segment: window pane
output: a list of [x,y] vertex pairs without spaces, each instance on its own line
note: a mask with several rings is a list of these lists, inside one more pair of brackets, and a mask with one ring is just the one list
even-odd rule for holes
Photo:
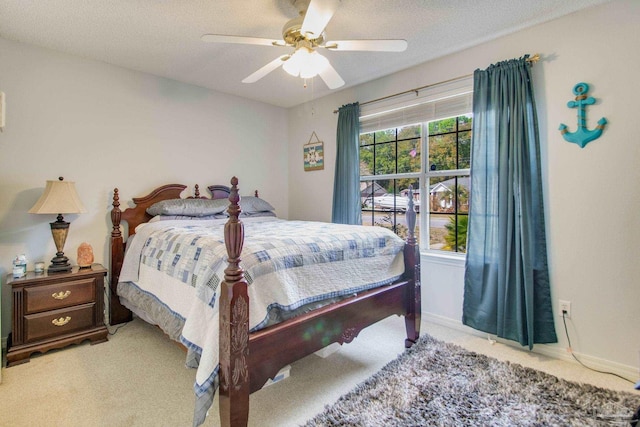
[[458,178],[457,191],[458,198],[457,196],[458,210],[459,213],[469,213],[469,206],[470,184],[470,176],[462,176]]
[[429,208],[431,213],[443,212],[450,213],[455,211],[455,178],[442,177],[445,179],[440,182],[431,184],[429,190]]
[[440,177],[430,180],[429,208],[430,212],[430,248],[456,252],[466,252],[466,240],[469,194],[469,184],[470,180],[468,176],[461,177]]
[[458,133],[458,169],[465,169],[470,168],[471,146],[471,131],[466,131]]
[[360,176],[368,176],[373,175],[374,169],[374,161],[373,163],[374,155],[374,146],[361,146],[359,151],[360,161]]
[[440,214],[430,213],[429,220],[429,233],[430,249],[443,250],[446,245],[445,237],[447,233],[446,225],[450,222],[452,215],[448,215]]
[[459,116],[458,119],[458,129],[461,130],[471,130],[472,128],[472,116],[470,115],[466,115],[464,116]]
[[375,151],[375,175],[396,173],[396,146],[395,142],[378,144],[376,140]]
[[[362,210],[362,225],[368,225],[381,226],[392,230],[402,238],[406,239],[408,231],[406,224],[406,211],[408,204],[407,194],[409,185],[412,185],[417,190],[414,194],[414,206],[418,213],[420,209],[419,179],[407,179],[393,180],[383,180],[368,182],[363,182],[361,186]],[[418,215],[415,233],[417,239],[419,237],[419,215]]]
[[398,128],[398,139],[420,138],[421,134],[421,124],[412,125]]
[[429,135],[431,135],[449,132],[455,131],[456,127],[456,118],[449,118],[445,119],[431,122],[429,122]]
[[374,143],[374,138],[373,133],[369,133],[365,134],[361,134],[359,137],[359,141],[360,146],[365,145],[369,145]]
[[429,137],[429,160],[430,170],[447,170],[456,169],[456,137],[455,133],[442,135],[432,136]]
[[394,141],[396,136],[396,130],[397,129],[393,128],[392,129],[388,129],[380,131],[375,132],[375,142],[378,143],[383,142]]
[[420,138],[403,141],[398,141],[398,173],[419,172],[421,168],[421,162],[420,158],[421,148]]

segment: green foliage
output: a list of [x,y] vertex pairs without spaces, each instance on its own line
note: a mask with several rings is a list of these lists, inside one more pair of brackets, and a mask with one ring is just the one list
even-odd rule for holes
[[472,120],[471,116],[460,116],[432,122],[429,123],[429,165],[436,170],[464,169],[470,167],[471,133],[471,126]]
[[468,215],[460,215],[458,218],[458,226],[456,231],[455,215],[449,218],[449,223],[445,225],[447,232],[445,236],[445,245],[442,249],[451,251],[455,251],[457,247],[457,252],[465,253],[466,251],[467,230],[468,224]]

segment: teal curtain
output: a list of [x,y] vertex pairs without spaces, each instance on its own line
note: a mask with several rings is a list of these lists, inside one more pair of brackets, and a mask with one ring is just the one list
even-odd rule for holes
[[473,328],[515,341],[531,349],[535,343],[548,343],[557,342],[552,309],[546,247],[538,126],[530,68],[526,56],[492,65],[486,70],[476,70],[474,74],[471,186],[463,311],[463,323]]
[[332,218],[332,222],[347,224],[361,224],[361,208],[359,162],[359,103],[345,105],[339,108],[337,131],[337,148],[334,184]]

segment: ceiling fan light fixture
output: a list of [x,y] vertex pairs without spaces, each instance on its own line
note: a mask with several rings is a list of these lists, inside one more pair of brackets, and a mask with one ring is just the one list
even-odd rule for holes
[[306,88],[306,80],[318,75],[330,90],[343,86],[345,82],[327,58],[317,53],[316,49],[321,48],[336,51],[404,52],[407,48],[407,40],[393,39],[380,39],[325,41],[325,28],[338,8],[342,0],[289,0],[299,12],[299,16],[286,22],[282,29],[282,41],[258,37],[237,36],[221,34],[206,34],[201,37],[205,42],[261,45],[275,47],[292,47],[294,52],[276,58],[241,81],[245,83],[253,83],[261,79],[281,66],[290,75],[304,79]]
[[305,79],[314,77],[325,70],[329,64],[328,60],[323,56],[314,51],[304,47],[302,47],[295,51],[293,55],[283,64],[283,69],[289,74],[295,77],[300,77]]

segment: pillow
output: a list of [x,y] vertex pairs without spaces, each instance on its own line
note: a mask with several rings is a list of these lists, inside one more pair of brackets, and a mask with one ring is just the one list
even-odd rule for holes
[[205,220],[220,219],[224,219],[228,218],[228,213],[218,213],[220,214],[209,215],[197,217],[196,216],[176,215],[157,215],[152,218],[149,222],[153,222],[169,220]]
[[198,217],[207,216],[222,213],[228,208],[229,202],[227,199],[171,199],[158,202],[146,209],[147,213],[153,216],[162,215],[176,215]]
[[240,201],[240,205],[242,212],[247,213],[263,212],[268,211],[272,211],[276,209],[266,201],[260,198],[252,196],[243,196]]

